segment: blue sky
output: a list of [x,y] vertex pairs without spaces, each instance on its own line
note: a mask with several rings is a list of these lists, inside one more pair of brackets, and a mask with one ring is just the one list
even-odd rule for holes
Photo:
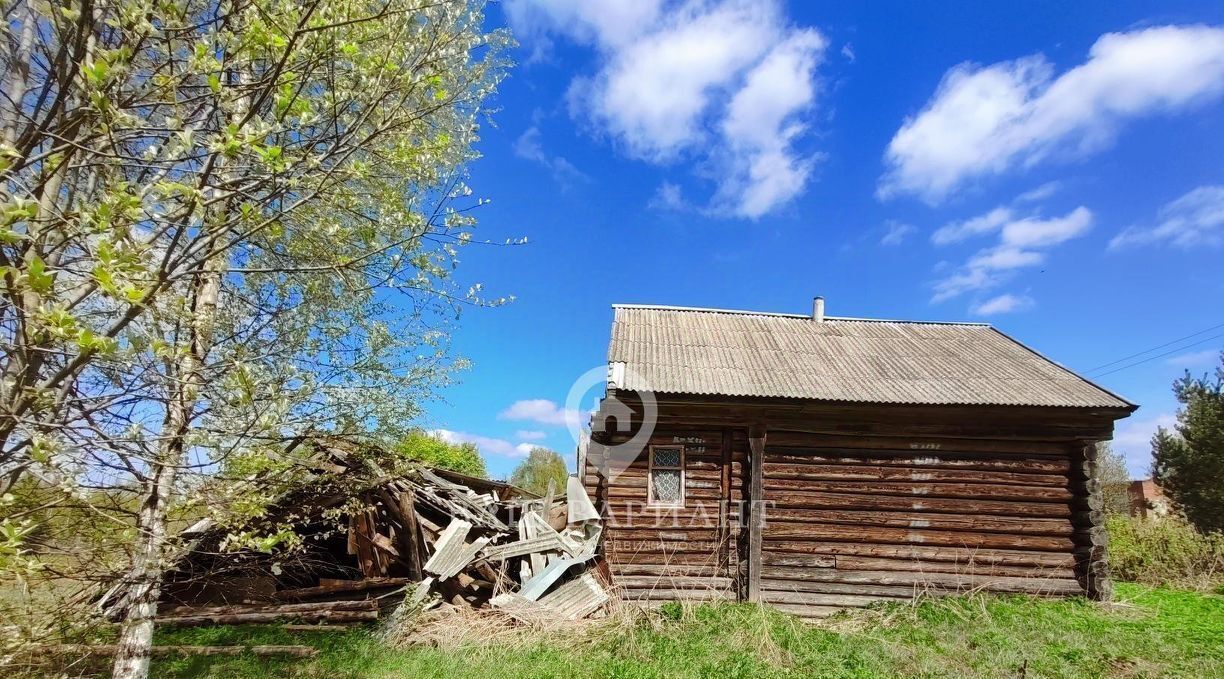
[[[647,303],[805,313],[814,294],[826,297],[829,315],[987,322],[1141,405],[1119,428],[1115,441],[1137,476],[1147,471],[1149,437],[1156,425],[1170,423],[1176,408],[1168,385],[1186,369],[1203,373],[1224,343],[1224,5],[1218,2],[1106,3],[822,3],[509,0],[489,7],[491,25],[510,25],[519,41],[515,67],[496,100],[495,127],[484,128],[470,185],[491,202],[478,210],[480,236],[493,240],[526,236],[529,244],[512,247],[470,246],[462,256],[461,278],[517,300],[502,308],[468,310],[454,338],[455,349],[474,363],[421,423],[451,438],[478,442],[493,475],[507,475],[531,444],[573,455],[565,400],[576,378],[605,361],[612,303]],[[1188,339],[1113,363],[1192,334]]]

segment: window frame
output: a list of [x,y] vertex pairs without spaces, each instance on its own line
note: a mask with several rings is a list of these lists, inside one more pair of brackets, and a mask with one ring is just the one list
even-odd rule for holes
[[[686,503],[686,446],[679,444],[662,444],[649,446],[648,457],[648,465],[647,488],[648,494],[647,507],[674,508],[684,508]],[[655,499],[653,477],[656,467],[660,470],[673,471],[679,471],[680,478],[679,487],[679,500],[675,502],[665,502]],[[657,466],[655,462],[655,452],[660,449],[665,450],[679,450],[679,466]]]

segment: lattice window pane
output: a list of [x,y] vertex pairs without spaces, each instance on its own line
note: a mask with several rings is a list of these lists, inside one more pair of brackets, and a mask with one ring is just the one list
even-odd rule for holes
[[669,470],[657,469],[652,472],[653,498],[655,502],[666,504],[677,504],[682,501],[681,484],[681,472],[677,470]]
[[663,448],[654,450],[654,466],[659,467],[672,467],[677,468],[681,466],[681,451],[677,448]]

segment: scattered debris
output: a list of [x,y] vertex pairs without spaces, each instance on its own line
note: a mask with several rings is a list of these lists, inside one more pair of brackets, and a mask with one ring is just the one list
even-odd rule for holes
[[[356,491],[296,495],[269,509],[266,518],[270,527],[291,523],[303,546],[292,559],[253,550],[226,550],[223,543],[227,532],[204,521],[188,530],[185,550],[175,561],[165,583],[157,623],[177,626],[279,622],[343,625],[377,620],[407,600],[414,611],[449,607],[499,610],[508,617],[532,624],[588,617],[608,602],[607,581],[596,577],[592,568],[602,531],[601,519],[580,481],[570,478],[562,498],[551,484],[543,499],[509,485],[421,466],[398,478],[377,480]],[[113,618],[120,616],[124,605],[117,586],[99,600],[100,608]],[[343,463],[343,452],[331,456]]]

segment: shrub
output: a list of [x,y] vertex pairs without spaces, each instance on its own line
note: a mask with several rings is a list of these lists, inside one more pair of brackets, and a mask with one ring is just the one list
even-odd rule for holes
[[1147,520],[1134,517],[1116,516],[1109,518],[1106,523],[1109,536],[1110,563],[1113,576],[1118,579],[1150,584],[1209,590],[1224,583],[1224,533],[1202,534],[1182,518],[1171,515],[1159,519]]
[[487,478],[487,473],[483,458],[474,444],[468,443],[450,442],[422,431],[413,431],[395,444],[395,451],[408,458],[431,466],[450,470],[480,478]]
[[569,475],[566,463],[559,453],[545,448],[537,447],[531,450],[528,457],[521,462],[511,474],[509,482],[518,487],[539,495],[545,495],[551,480],[558,492],[564,493]]

